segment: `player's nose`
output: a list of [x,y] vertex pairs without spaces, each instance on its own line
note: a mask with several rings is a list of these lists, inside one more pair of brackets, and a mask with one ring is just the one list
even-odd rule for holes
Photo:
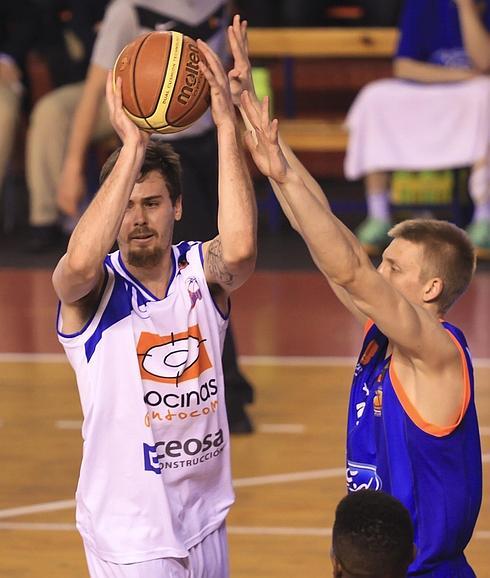
[[134,205],[133,210],[133,220],[134,224],[139,225],[146,224],[147,221],[145,208],[144,208],[142,204],[138,203]]

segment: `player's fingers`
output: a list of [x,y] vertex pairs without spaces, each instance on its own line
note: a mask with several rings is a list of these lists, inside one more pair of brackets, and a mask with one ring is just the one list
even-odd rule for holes
[[199,49],[204,55],[207,62],[209,68],[214,72],[214,68],[222,68],[221,62],[220,62],[219,58],[209,45],[200,39],[198,39],[197,42]]
[[243,23],[240,18],[240,14],[236,14],[233,19],[232,27],[236,41],[240,48],[242,53],[245,47],[243,43],[244,39],[243,30]]
[[114,91],[113,78],[112,71],[109,71],[106,78],[106,96],[110,113],[112,114],[113,110],[114,110]]
[[269,98],[266,94],[262,100],[261,105],[260,116],[261,126],[264,128],[268,127],[270,123],[269,112]]
[[219,58],[213,50],[206,43],[199,39],[197,40],[199,48],[203,53],[205,57],[206,61],[207,67],[210,71],[216,78],[219,84],[222,86],[228,85],[228,78],[225,72],[221,62]]
[[278,120],[276,117],[271,123],[270,140],[275,143],[278,142],[278,137],[279,125]]
[[246,21],[241,21],[238,14],[233,18],[232,31],[233,41],[236,45],[236,52],[233,53],[236,59],[238,55],[242,63],[246,61],[248,53],[248,46],[246,30],[247,29],[247,25]]
[[248,24],[247,20],[243,20],[241,23],[241,27],[240,29],[244,48],[247,55],[248,55],[248,33],[247,35]]
[[122,81],[121,77],[117,77],[115,87],[113,104],[114,102],[114,109],[116,112],[122,109]]
[[257,142],[256,138],[252,132],[253,131],[246,131],[244,135],[244,139],[246,146],[253,156],[257,148]]
[[260,115],[253,103],[248,91],[244,90],[242,93],[240,99],[245,111],[245,113],[252,125],[257,131],[260,127]]
[[235,65],[242,66],[244,65],[246,56],[244,48],[241,44],[240,37],[236,35],[236,31],[231,27],[229,27],[228,36],[231,53],[235,62]]
[[200,70],[203,74],[211,87],[215,87],[218,86],[217,80],[203,60],[201,60],[198,64]]

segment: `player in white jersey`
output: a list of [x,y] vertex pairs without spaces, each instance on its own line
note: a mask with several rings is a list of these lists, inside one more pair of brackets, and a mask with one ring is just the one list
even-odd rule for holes
[[[253,273],[256,255],[256,207],[251,181],[243,154],[227,77],[216,54],[203,43],[199,44],[208,64],[202,68],[211,86],[211,108],[218,135],[219,177],[219,235],[206,243],[189,242],[171,246],[173,224],[182,214],[178,160],[168,144],[153,142],[130,122],[122,110],[120,84],[113,91],[110,76],[107,81],[107,98],[113,125],[123,143],[103,167],[101,188],[73,231],[67,250],[53,273],[53,284],[61,302],[58,323],[59,338],[77,375],[84,420],[82,431],[84,444],[81,472],[77,492],[77,526],[82,535],[92,578],[125,577],[225,578],[229,575],[224,520],[233,501],[221,355],[229,308],[229,295]],[[107,255],[116,239],[120,250]]]

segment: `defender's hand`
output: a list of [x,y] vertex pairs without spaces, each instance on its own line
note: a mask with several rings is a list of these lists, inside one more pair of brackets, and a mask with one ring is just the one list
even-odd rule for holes
[[278,131],[278,123],[277,118],[271,121],[269,115],[269,101],[268,97],[264,97],[259,112],[246,90],[242,95],[241,102],[247,116],[253,129],[254,133],[248,131],[245,136],[245,141],[255,163],[257,167],[263,175],[274,180],[278,183],[283,183],[286,179],[289,166],[279,144]]

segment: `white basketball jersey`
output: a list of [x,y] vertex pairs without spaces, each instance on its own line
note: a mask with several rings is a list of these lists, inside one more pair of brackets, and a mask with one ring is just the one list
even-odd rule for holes
[[227,322],[215,305],[206,282],[202,262],[202,244],[182,243],[172,248],[173,270],[165,298],[159,301],[127,271],[118,250],[105,259],[106,283],[100,303],[94,316],[78,334],[68,335],[61,334],[62,320],[58,319],[59,339],[76,374],[83,412],[83,456],[77,494],[77,526],[87,546],[102,559],[123,564],[165,557],[185,557],[189,549],[222,524],[234,499],[232,488],[221,354]]

